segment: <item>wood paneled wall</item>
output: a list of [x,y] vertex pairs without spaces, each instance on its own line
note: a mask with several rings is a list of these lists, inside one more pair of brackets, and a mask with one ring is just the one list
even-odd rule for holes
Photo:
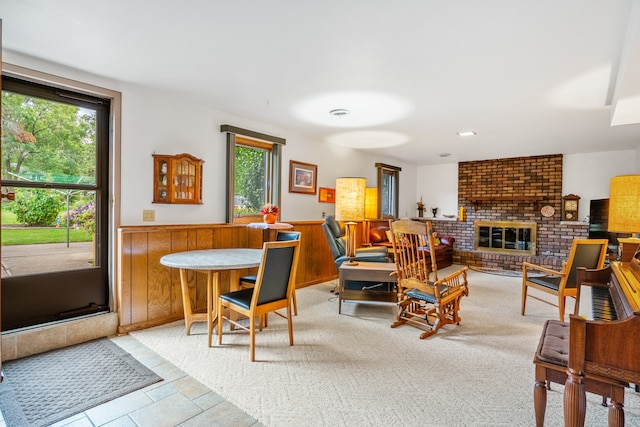
[[[191,250],[244,247],[261,248],[264,237],[263,230],[248,228],[244,225],[213,224],[209,225],[189,225],[138,227],[125,227],[118,229],[117,245],[116,309],[119,317],[119,334],[171,322],[183,318],[183,311],[179,270],[163,266],[159,261],[162,256],[171,253]],[[291,222],[295,231],[301,231],[301,249],[295,284],[298,288],[335,279],[337,272],[321,227],[322,221],[307,221],[303,222]],[[206,274],[191,271],[187,274],[192,306],[204,311],[206,307]],[[222,291],[229,290],[229,273],[221,273]],[[249,269],[240,274],[250,273]]]

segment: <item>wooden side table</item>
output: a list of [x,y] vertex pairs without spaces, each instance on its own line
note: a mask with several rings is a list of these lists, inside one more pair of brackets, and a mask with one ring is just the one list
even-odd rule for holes
[[269,224],[262,222],[248,223],[247,226],[248,228],[263,229],[263,242],[275,241],[278,230],[291,230],[294,228],[293,225],[286,223],[279,223]]
[[385,283],[397,283],[397,276],[393,274],[396,270],[396,263],[363,262],[359,261],[357,265],[350,265],[345,262],[339,267],[339,313],[341,313],[342,300],[384,303],[397,303],[397,293],[395,289],[389,290],[377,290],[373,289],[357,290],[345,289],[345,283],[349,280]]

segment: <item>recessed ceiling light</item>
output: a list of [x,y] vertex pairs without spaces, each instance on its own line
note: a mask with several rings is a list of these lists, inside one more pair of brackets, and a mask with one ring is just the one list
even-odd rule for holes
[[452,154],[450,153],[441,153],[440,152],[439,157],[448,157]]
[[[313,95],[294,104],[291,111],[294,115],[303,121],[333,128],[363,128],[395,122],[407,116],[414,109],[413,105],[403,98],[390,94],[366,91],[348,91],[344,92],[330,92]],[[331,112],[335,111],[339,114],[343,110],[347,110],[349,114],[340,116]]]
[[329,110],[329,114],[337,117],[342,117],[347,115],[351,112],[349,110],[345,109],[334,109],[330,111]]
[[462,137],[472,136],[476,135],[476,132],[472,131],[465,131],[461,132],[458,132],[457,134]]

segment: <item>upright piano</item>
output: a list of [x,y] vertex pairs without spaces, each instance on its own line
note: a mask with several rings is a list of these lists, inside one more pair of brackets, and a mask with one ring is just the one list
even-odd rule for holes
[[577,280],[581,293],[585,285],[593,289],[591,300],[594,320],[587,320],[584,316],[571,315],[569,325],[569,353],[567,375],[564,393],[565,426],[584,426],[586,408],[585,381],[596,381],[610,387],[613,391],[607,394],[611,397],[609,407],[609,426],[624,426],[624,390],[620,384],[640,384],[640,304],[640,263],[637,255],[628,262],[612,262],[610,266],[600,270],[591,270],[579,269]]

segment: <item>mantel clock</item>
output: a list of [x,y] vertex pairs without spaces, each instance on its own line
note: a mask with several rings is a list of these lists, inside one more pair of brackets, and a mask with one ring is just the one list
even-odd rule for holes
[[563,197],[562,208],[562,221],[579,221],[578,217],[579,201],[580,197],[574,194],[570,194]]

